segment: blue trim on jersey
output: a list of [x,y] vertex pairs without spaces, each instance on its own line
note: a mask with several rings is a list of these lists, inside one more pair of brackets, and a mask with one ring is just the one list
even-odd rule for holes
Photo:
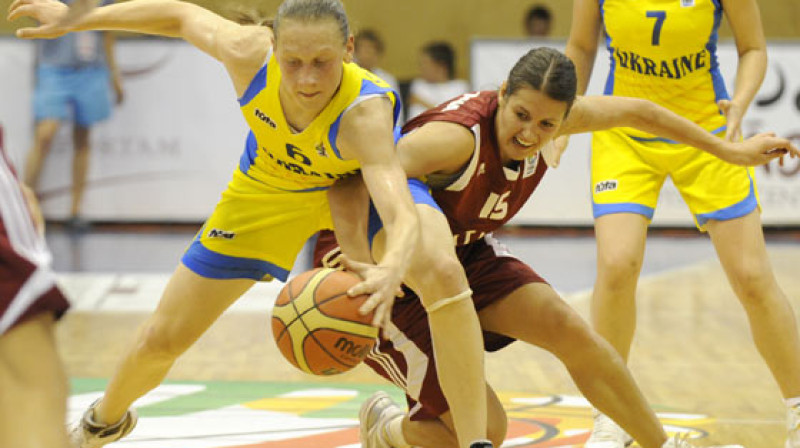
[[[680,142],[669,139],[660,137],[649,138],[639,137],[627,135],[630,139],[640,142],[661,142],[671,144],[683,144]],[[726,124],[714,130],[709,132],[715,135],[725,131],[727,128]]]
[[[411,178],[407,180],[414,204],[424,204],[432,207],[442,213],[444,213],[433,198],[427,185],[419,179]],[[368,239],[371,245],[376,234],[383,228],[383,224],[373,203],[370,203],[368,226]]]
[[240,159],[239,168],[243,173],[247,174],[250,168],[254,163],[257,153],[258,145],[255,137],[253,132],[249,131],[247,137],[245,149]]
[[715,5],[714,18],[714,22],[712,32],[706,45],[709,55],[709,70],[715,94],[715,101],[719,101],[723,99],[730,99],[725,86],[724,80],[720,72],[717,54],[718,31],[720,26],[723,12],[722,7],[719,0],[712,0]]
[[206,278],[221,279],[228,279],[245,278],[259,281],[268,275],[285,282],[290,272],[264,260],[229,256],[216,253],[203,246],[199,239],[200,234],[205,230],[203,229],[184,254],[181,261],[184,265],[195,273]]
[[[398,107],[399,101],[399,95],[392,89],[379,86],[368,79],[362,79],[362,83],[358,97],[376,94],[381,94],[385,95],[392,91],[395,97],[395,104],[393,110],[393,123],[397,127],[401,108]],[[328,139],[330,145],[337,158],[342,159],[340,152],[336,144],[336,137],[337,137],[342,118],[345,112],[342,112],[329,128]],[[395,141],[398,140],[396,136]]]
[[266,63],[257,73],[246,90],[243,95],[238,101],[241,107],[246,105],[262,90],[266,87],[267,75],[266,77],[267,67]]
[[333,151],[337,158],[342,159],[342,157],[336,144],[336,140],[338,135],[338,132],[344,112],[341,113],[330,127],[329,129],[328,138],[329,143]]
[[398,142],[404,135],[402,132],[402,126],[398,124],[398,125],[395,126],[393,131],[394,143],[397,144]]
[[610,62],[608,75],[604,89],[604,95],[613,95],[615,80],[616,63],[614,55],[615,55],[615,51],[611,46],[611,38],[605,29],[605,17],[604,4],[605,0],[599,0],[599,8],[604,29],[606,47],[609,53],[609,58]]
[[757,208],[758,202],[756,198],[753,180],[748,172],[748,176],[750,179],[750,187],[748,196],[741,201],[733,205],[713,212],[695,215],[695,217],[699,225],[703,226],[711,219],[722,221],[735,219],[747,215]]
[[593,209],[593,215],[595,219],[605,215],[620,213],[633,213],[642,215],[652,220],[654,213],[654,208],[648,207],[641,204],[633,203],[596,204],[594,201],[592,205]]

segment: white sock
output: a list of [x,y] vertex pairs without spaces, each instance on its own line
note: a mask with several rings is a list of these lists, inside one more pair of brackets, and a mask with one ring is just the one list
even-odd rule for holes
[[785,399],[785,404],[786,402],[787,407],[792,408],[797,406],[800,405],[800,397],[795,397],[791,398]]
[[384,433],[393,447],[400,448],[411,448],[411,447],[404,438],[402,427],[403,415],[400,415],[389,421],[384,428]]

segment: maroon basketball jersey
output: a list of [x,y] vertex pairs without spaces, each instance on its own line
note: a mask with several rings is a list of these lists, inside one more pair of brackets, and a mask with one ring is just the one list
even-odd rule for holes
[[503,167],[496,141],[494,122],[498,105],[498,91],[481,91],[460,96],[418,116],[405,125],[403,129],[404,134],[429,122],[442,121],[460,124],[471,130],[475,137],[476,145],[473,155],[461,173],[447,180],[446,185],[437,185],[436,176],[429,176],[428,182],[431,187],[434,198],[447,217],[457,246],[468,244],[501,227],[517,213],[537,187],[548,166],[539,153],[521,162],[515,168]]

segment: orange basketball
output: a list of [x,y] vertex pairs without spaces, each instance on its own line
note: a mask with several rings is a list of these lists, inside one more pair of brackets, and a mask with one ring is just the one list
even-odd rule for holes
[[353,298],[347,296],[347,290],[361,280],[358,276],[349,272],[325,268],[318,268],[303,273],[290,280],[280,292],[274,307],[271,320],[274,339],[284,357],[301,370],[316,375],[332,375],[347,371],[359,364],[367,355],[374,345],[379,330],[370,325],[373,315],[362,316],[357,311],[368,297],[364,295]]

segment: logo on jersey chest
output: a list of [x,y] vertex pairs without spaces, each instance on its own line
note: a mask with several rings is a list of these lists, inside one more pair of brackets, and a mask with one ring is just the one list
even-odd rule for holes
[[214,228],[208,232],[207,237],[210,238],[215,238],[232,239],[236,236],[235,232],[222,230]]
[[268,116],[259,109],[257,107],[254,111],[254,115],[260,120],[268,125],[273,129],[277,129],[277,124]]
[[540,158],[538,152],[533,156],[526,158],[524,165],[523,178],[527,178],[531,176],[535,173],[538,166],[539,160]]
[[684,7],[691,7],[695,6],[695,0],[681,0],[681,6]]
[[607,181],[602,181],[595,184],[595,193],[599,193],[613,191],[617,189],[618,185],[618,180],[605,180]]

